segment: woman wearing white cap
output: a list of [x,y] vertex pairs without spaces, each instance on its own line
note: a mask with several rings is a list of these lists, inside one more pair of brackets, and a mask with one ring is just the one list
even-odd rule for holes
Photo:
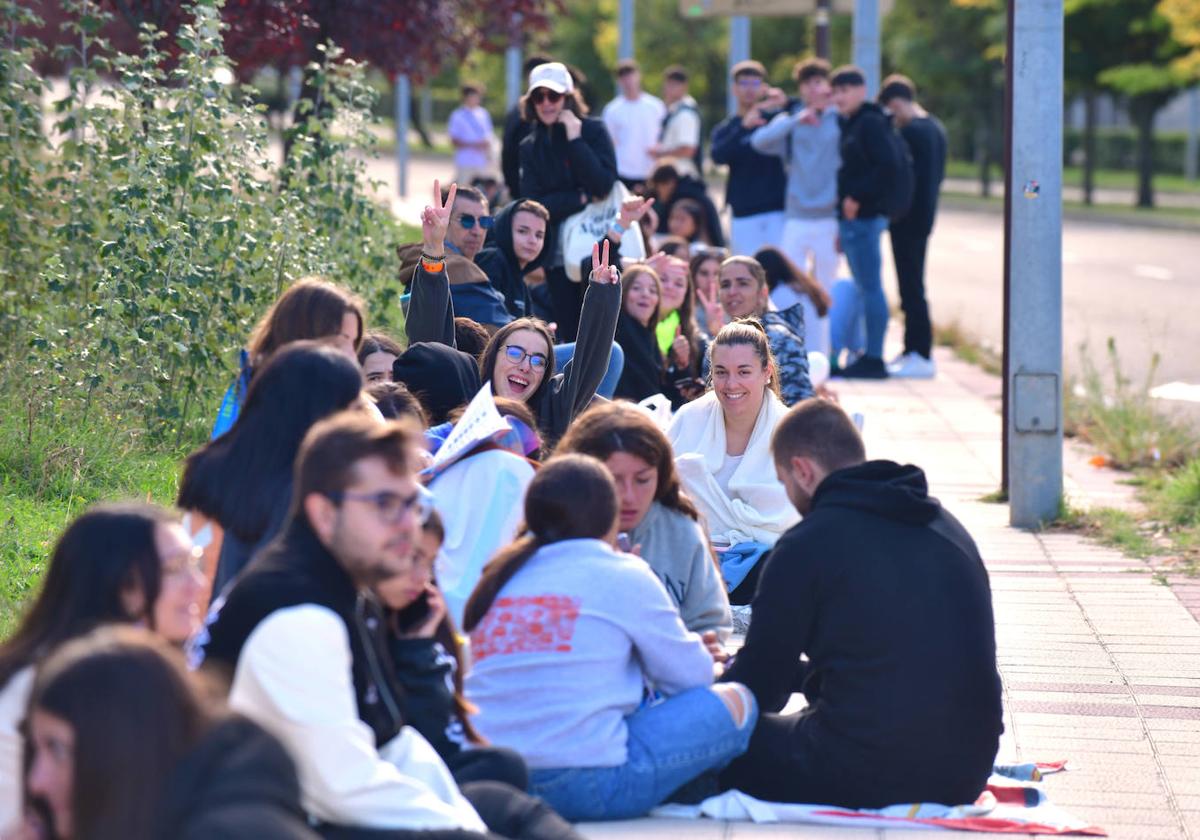
[[[523,117],[535,127],[520,145],[520,187],[523,196],[540,202],[549,210],[552,225],[557,226],[592,200],[607,196],[617,178],[615,153],[611,138],[603,122],[587,116],[587,108],[577,93],[567,67],[558,61],[540,65],[531,71],[528,91],[521,103]],[[575,341],[582,302],[583,284],[571,283],[563,269],[561,251],[556,249],[547,264],[547,281],[558,326],[557,340]]]

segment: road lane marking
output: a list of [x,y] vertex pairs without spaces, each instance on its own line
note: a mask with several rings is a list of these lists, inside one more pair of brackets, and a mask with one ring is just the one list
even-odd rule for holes
[[1137,276],[1148,279],[1167,281],[1174,279],[1174,272],[1167,268],[1160,266],[1144,264],[1135,264],[1133,268],[1133,273]]

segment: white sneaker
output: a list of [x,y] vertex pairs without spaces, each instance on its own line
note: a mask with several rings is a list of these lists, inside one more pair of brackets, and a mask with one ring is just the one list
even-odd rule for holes
[[930,379],[936,377],[936,364],[932,359],[928,359],[914,351],[901,356],[888,366],[888,372],[891,377],[921,379]]

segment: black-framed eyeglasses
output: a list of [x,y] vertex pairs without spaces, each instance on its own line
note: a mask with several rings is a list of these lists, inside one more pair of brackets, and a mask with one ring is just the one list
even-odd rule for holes
[[427,522],[433,509],[433,495],[426,488],[418,487],[415,493],[405,496],[389,491],[380,491],[372,493],[355,493],[347,491],[337,491],[326,494],[328,498],[338,503],[346,501],[357,501],[370,504],[375,508],[380,520],[386,524],[393,525],[401,521],[411,509],[422,526]]
[[554,105],[563,98],[563,94],[556,91],[543,88],[538,88],[529,96],[535,105],[539,105],[546,101]]
[[481,216],[477,217],[471,214],[459,214],[459,223],[463,228],[468,230],[474,227],[477,222],[482,229],[488,230],[492,228],[495,220],[493,216]]
[[505,345],[504,350],[506,359],[515,365],[520,365],[527,357],[532,368],[540,370],[546,367],[548,360],[546,354],[536,353],[530,353],[520,346],[514,345]]

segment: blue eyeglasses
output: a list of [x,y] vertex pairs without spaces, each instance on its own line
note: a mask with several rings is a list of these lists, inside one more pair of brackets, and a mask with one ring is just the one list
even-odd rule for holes
[[514,345],[505,345],[504,352],[506,357],[513,365],[519,365],[528,357],[531,368],[539,370],[545,368],[547,361],[547,356],[540,353],[530,353],[520,346]]
[[493,216],[481,216],[477,217],[473,215],[464,213],[459,216],[459,222],[463,229],[468,230],[472,228],[478,223],[481,228],[485,230],[490,230],[493,226],[495,221]]

